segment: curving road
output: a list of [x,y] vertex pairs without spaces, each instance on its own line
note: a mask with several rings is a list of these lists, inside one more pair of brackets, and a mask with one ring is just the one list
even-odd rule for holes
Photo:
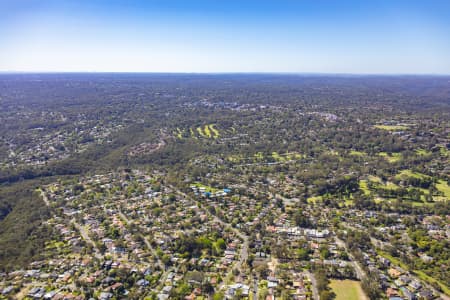
[[335,241],[338,246],[345,249],[345,250],[349,256],[350,259],[356,273],[358,279],[361,280],[365,277],[365,274],[359,264],[351,253],[348,249],[347,246],[344,241],[343,241],[336,236],[335,237]]

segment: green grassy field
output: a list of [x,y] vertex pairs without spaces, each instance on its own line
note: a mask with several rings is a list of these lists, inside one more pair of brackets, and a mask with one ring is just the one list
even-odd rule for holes
[[450,199],[450,187],[447,182],[446,182],[443,180],[439,180],[437,184],[436,182],[436,187],[438,191],[442,192],[447,199]]
[[432,154],[430,151],[422,149],[418,149],[414,151],[417,153],[416,154],[420,156],[428,156]]
[[209,126],[210,130],[212,133],[213,138],[218,138],[220,135],[219,131],[213,126],[215,126],[214,124],[210,124]]
[[386,199],[379,197],[375,197],[374,200],[374,202],[378,204],[383,202],[387,200]]
[[191,138],[197,139],[197,136],[195,134],[193,129],[192,128],[188,129],[190,130],[190,134]]
[[362,157],[368,155],[364,152],[359,151],[351,150],[349,153],[349,155],[353,156],[357,156]]
[[264,160],[264,154],[261,152],[256,152],[258,153],[254,154],[254,156],[257,161],[261,161]]
[[218,189],[216,188],[212,188],[214,187],[207,186],[198,182],[193,183],[192,185],[197,187],[198,188],[205,188],[205,192],[207,192],[214,193],[218,191]]
[[281,163],[285,162],[289,162],[294,160],[298,160],[303,158],[306,156],[296,152],[288,152],[281,154],[277,152],[272,152],[271,154],[267,155],[261,152],[256,152],[253,156],[249,157],[244,157],[240,155],[231,155],[227,157],[227,160],[234,163],[252,163],[265,162],[263,161],[268,160],[271,158],[277,162]]
[[368,176],[368,180],[372,181],[370,182],[378,183],[382,183],[382,182],[381,178],[376,176],[370,175]]
[[402,158],[402,157],[401,153],[395,153],[389,154],[385,152],[379,152],[378,155],[385,158],[388,162],[393,163],[400,161]]
[[408,129],[408,127],[407,126],[397,125],[375,125],[374,127],[378,129],[380,129],[390,131],[399,131]]
[[284,162],[293,160],[297,160],[303,158],[304,156],[296,152],[287,152],[283,154],[279,154],[278,152],[272,152],[272,158],[273,158],[278,162]]
[[200,136],[206,138],[213,138],[215,139],[219,137],[219,132],[214,126],[216,125],[212,124],[208,124],[203,127],[199,127],[196,129]]
[[[182,139],[187,137],[189,136],[194,139],[198,139],[199,137],[203,138],[212,139],[217,139],[220,135],[220,133],[215,124],[207,124],[209,125],[200,126],[196,128],[182,129],[181,129],[177,127],[175,131],[173,133],[178,139]],[[189,135],[185,134],[189,129]]]
[[238,163],[242,161],[243,159],[244,158],[240,155],[230,155],[226,157],[227,160],[233,163]]
[[364,300],[368,299],[364,293],[362,289],[361,285],[359,281],[347,280],[331,280],[330,286],[333,291],[336,295],[335,300]]
[[184,129],[183,131],[179,128],[177,126],[177,131],[175,133],[177,137],[177,138],[182,139],[183,137]]
[[322,201],[322,196],[314,196],[307,199],[308,204],[309,203],[312,204],[318,201]]
[[339,156],[339,152],[338,152],[335,150],[332,149],[328,151],[328,154],[331,155]]
[[427,175],[416,172],[414,172],[410,170],[403,170],[398,174],[396,176],[396,178],[402,179],[400,178],[404,177],[408,177],[420,179],[425,179],[430,177]]
[[441,156],[447,157],[450,156],[450,151],[448,150],[444,147],[440,147],[440,152]]
[[360,180],[359,182],[359,186],[360,190],[362,190],[365,195],[370,195],[371,193],[369,189],[367,184],[367,180]]
[[383,187],[384,189],[389,190],[395,190],[399,188],[400,187],[396,184],[392,182],[388,181]]
[[210,138],[212,137],[210,128],[207,124],[204,128],[204,132],[206,136],[206,137]]
[[202,127],[197,127],[196,129],[198,134],[202,137],[206,137],[206,136],[203,132],[203,131]]

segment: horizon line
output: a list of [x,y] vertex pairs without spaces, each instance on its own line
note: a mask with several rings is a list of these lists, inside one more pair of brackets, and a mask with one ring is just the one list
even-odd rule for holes
[[36,71],[38,70],[29,71],[5,70],[7,71],[0,70],[0,74],[52,74],[145,74],[149,74],[184,75],[302,75],[325,76],[387,76],[385,77],[394,76],[424,76],[445,77],[450,76],[450,73],[376,73],[364,72],[360,73],[334,72],[288,72],[266,71],[249,72],[245,71],[203,72],[175,71],[177,72],[171,71],[81,71]]

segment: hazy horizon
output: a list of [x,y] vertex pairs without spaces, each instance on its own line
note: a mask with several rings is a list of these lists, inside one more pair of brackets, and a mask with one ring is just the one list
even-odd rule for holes
[[241,72],[237,71],[221,72],[182,72],[174,71],[172,72],[168,71],[164,72],[158,71],[81,71],[38,71],[40,70],[30,71],[0,70],[0,75],[16,74],[21,75],[56,75],[60,74],[75,75],[79,74],[82,75],[99,75],[103,74],[118,75],[122,74],[127,75],[127,74],[148,75],[256,75],[266,75],[289,76],[322,77],[450,77],[450,73],[343,73],[295,72],[247,72],[243,71]]

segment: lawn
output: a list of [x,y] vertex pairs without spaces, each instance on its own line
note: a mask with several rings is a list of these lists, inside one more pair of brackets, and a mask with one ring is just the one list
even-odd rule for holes
[[368,155],[364,152],[352,150],[348,153],[350,154],[348,155],[361,157],[364,156]]
[[430,177],[430,176],[421,173],[410,171],[412,170],[402,170],[398,175],[397,173],[396,178],[400,179],[406,177],[421,179],[426,179]]
[[[213,138],[215,139],[219,137],[219,133],[218,129],[214,127],[216,125],[212,124],[207,125],[196,127],[197,134],[204,138]],[[193,131],[191,128],[191,136],[193,135]]]
[[177,138],[182,139],[183,137],[184,129],[183,131],[179,128],[177,126],[177,129],[175,133],[177,137]]
[[296,152],[285,152],[287,153],[283,154],[286,158],[286,160],[290,161],[293,160],[300,159],[304,157],[304,155],[302,155]]
[[277,162],[282,163],[291,162],[289,161],[298,160],[303,158],[306,156],[296,152],[288,152],[281,154],[277,152],[272,152],[271,154],[267,155],[266,155],[262,152],[258,152],[254,154],[253,155],[253,156],[248,157],[244,157],[237,155],[231,155],[227,157],[227,160],[234,163],[243,162],[251,163],[262,162],[267,162],[267,160],[271,158]]
[[375,203],[378,204],[383,202],[387,200],[386,199],[379,197],[375,197],[374,200]]
[[369,175],[368,178],[368,180],[372,181],[370,182],[378,183],[382,183],[382,179],[379,177],[371,175]]
[[278,152],[272,152],[272,156],[274,160],[275,159],[278,162],[282,162],[286,161],[286,158],[281,156],[281,155],[278,154]]
[[361,285],[359,281],[347,280],[331,280],[330,286],[333,291],[336,295],[336,300],[364,300],[368,299],[364,293],[362,289]]
[[215,126],[214,124],[210,124],[209,127],[212,133],[213,137],[214,138],[218,138],[220,135],[219,131],[213,126]]
[[322,196],[312,196],[314,197],[309,197],[307,200],[308,203],[312,204],[317,202],[318,201],[322,201],[323,197],[322,199]]
[[367,184],[367,180],[360,180],[359,183],[359,187],[362,192],[366,195],[370,195],[371,193],[369,189]]
[[332,155],[339,156],[339,152],[333,149],[332,149],[327,153],[330,155]]
[[388,190],[395,190],[399,188],[400,187],[396,184],[392,182],[388,181],[389,182],[385,182],[387,183],[381,187],[385,189]]
[[241,161],[243,160],[241,159],[243,159],[241,155],[231,155],[227,157],[227,160],[233,163],[237,163]]
[[207,124],[204,128],[204,132],[207,137],[210,138],[212,137],[210,128]]
[[203,132],[203,131],[202,127],[197,127],[196,129],[198,133],[201,137],[207,137]]
[[198,188],[205,188],[205,192],[207,192],[214,193],[218,191],[218,189],[216,188],[212,188],[214,187],[207,186],[198,182],[193,183],[192,185],[197,187]]
[[46,250],[56,249],[60,249],[68,245],[61,241],[52,241],[47,243],[46,244]]
[[450,151],[444,147],[440,147],[440,152],[441,156],[447,157],[450,156]]
[[378,129],[380,129],[390,131],[400,131],[408,129],[408,127],[407,126],[399,125],[375,125],[374,127]]
[[436,182],[436,187],[438,191],[442,192],[447,199],[450,199],[450,187],[447,182],[443,180],[439,180],[437,184]]
[[198,138],[195,133],[193,129],[191,128],[190,127],[190,132],[191,138],[198,139]]
[[[220,135],[219,130],[213,126],[216,126],[213,124],[209,124],[211,125],[207,125],[198,127],[194,130],[193,128],[189,128],[189,133],[191,138],[196,139],[198,139],[198,136],[209,139],[211,138],[215,139],[219,137]],[[187,136],[185,134],[187,129],[181,129],[177,127],[175,131],[173,133],[178,139],[182,139]]]
[[423,149],[419,149],[415,150],[416,154],[420,156],[428,156],[432,154],[430,151]]
[[378,155],[385,158],[388,162],[393,163],[400,161],[402,158],[402,154],[400,153],[395,153],[389,154],[386,152],[379,152]]
[[264,158],[264,154],[261,152],[256,152],[258,153],[254,154],[255,159],[258,161],[262,161]]

